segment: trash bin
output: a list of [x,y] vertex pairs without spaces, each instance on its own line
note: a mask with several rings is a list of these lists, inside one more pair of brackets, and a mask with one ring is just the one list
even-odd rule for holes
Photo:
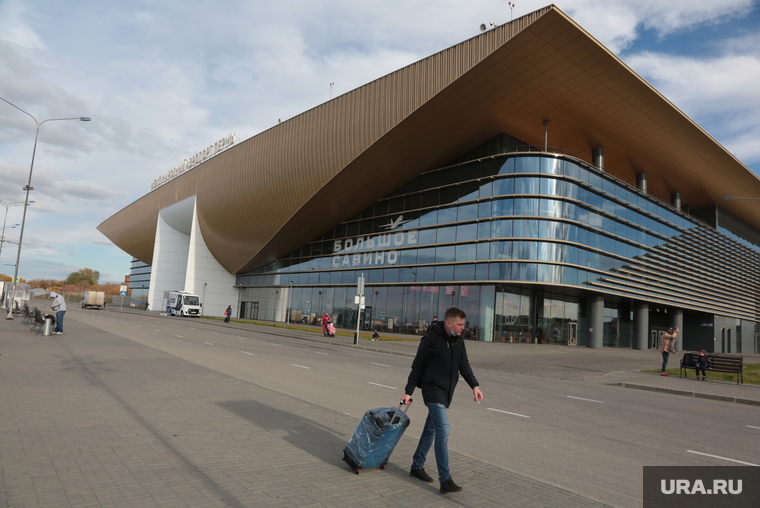
[[53,334],[53,332],[55,325],[55,317],[51,315],[44,315],[44,322],[42,330],[42,335],[48,336]]

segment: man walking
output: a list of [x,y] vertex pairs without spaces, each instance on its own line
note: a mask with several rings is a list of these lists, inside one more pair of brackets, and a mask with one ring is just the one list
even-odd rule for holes
[[410,476],[426,482],[433,482],[433,478],[425,472],[424,467],[429,449],[434,444],[441,493],[458,492],[462,490],[453,480],[449,471],[447,442],[449,433],[447,410],[452,400],[455,388],[460,374],[473,390],[474,400],[478,402],[484,398],[470,366],[461,335],[465,327],[465,313],[454,306],[446,311],[443,322],[438,322],[432,325],[420,343],[405,390],[405,394],[401,399],[404,404],[409,404],[415,387],[421,387],[424,402],[428,409],[428,416],[417,448],[414,455]]
[[56,314],[56,326],[54,332],[56,334],[63,334],[63,323],[64,315],[66,311],[66,305],[63,297],[56,293],[51,291],[50,296],[53,300],[51,307]]

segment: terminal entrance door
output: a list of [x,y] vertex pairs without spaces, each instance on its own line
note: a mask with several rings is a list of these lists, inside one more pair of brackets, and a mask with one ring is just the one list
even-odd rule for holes
[[649,347],[651,349],[658,349],[661,347],[660,338],[661,332],[657,330],[650,330],[650,334]]

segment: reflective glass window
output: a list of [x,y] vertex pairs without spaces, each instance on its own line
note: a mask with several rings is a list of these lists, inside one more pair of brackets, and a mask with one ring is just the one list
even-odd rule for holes
[[587,249],[578,248],[578,260],[577,264],[581,266],[587,266],[588,264],[588,255],[589,251],[585,250]]
[[446,246],[442,247],[436,247],[436,263],[449,263],[455,261],[455,246]]
[[491,259],[490,254],[490,242],[482,242],[477,244],[476,248],[476,252],[477,260],[486,260]]
[[542,178],[540,182],[540,194],[545,195],[553,195],[560,196],[564,195],[564,186],[565,182],[562,180],[554,178]]
[[440,195],[441,204],[444,205],[454,203],[458,200],[459,196],[459,187],[454,185],[454,186],[445,187],[440,190],[441,197]]
[[436,243],[436,229],[428,229],[424,230],[420,230],[418,236],[418,245],[431,245]]
[[598,189],[602,189],[602,182],[603,180],[601,176],[594,172],[590,170],[588,172],[588,183],[592,186]]
[[507,238],[513,236],[513,220],[497,220],[495,221],[491,221],[491,238]]
[[485,263],[481,263],[476,265],[476,271],[474,280],[478,280],[482,281],[485,280],[489,280],[489,264]]
[[514,200],[511,198],[504,198],[493,201],[493,217],[504,216],[509,216],[513,215],[514,207]]
[[588,215],[588,222],[587,220],[588,225],[595,228],[602,229],[603,221],[603,217],[595,212],[590,211]]
[[569,235],[570,225],[566,223],[553,221],[540,221],[539,228],[539,238],[546,239],[567,240]]
[[418,254],[418,264],[432,263],[436,262],[435,261],[435,248],[424,248],[417,250]]
[[513,234],[512,236],[516,238],[539,238],[539,221],[533,220],[525,220],[519,219],[514,221]]
[[308,284],[319,284],[319,273],[317,272],[310,272],[308,275]]
[[470,281],[475,280],[475,264],[465,264],[463,265],[456,265],[454,268],[454,280],[461,281]]
[[416,210],[421,207],[421,193],[416,193],[405,196],[404,201],[404,211]]
[[439,211],[438,220],[438,224],[442,224],[456,222],[457,214],[457,207],[450,207],[452,208],[440,209]]
[[503,196],[510,195],[514,193],[514,178],[507,178],[505,179],[499,179],[494,181],[493,186],[493,196]]
[[460,186],[459,198],[458,201],[466,201],[476,199],[479,197],[479,182],[469,182],[461,185]]
[[489,271],[489,279],[494,280],[511,280],[511,263],[491,263]]
[[548,174],[563,174],[563,169],[564,161],[558,158],[542,157],[541,160],[541,172]]
[[578,254],[579,250],[577,246],[567,245],[565,252],[565,257],[564,262],[572,264],[578,264]]
[[536,259],[543,261],[558,262],[556,263],[565,262],[567,245],[549,242],[538,242],[538,254]]
[[477,239],[477,224],[467,224],[465,225],[460,225],[456,227],[456,241],[460,242],[463,241],[471,241]]
[[615,220],[614,229],[614,233],[619,236],[626,238],[628,238],[631,233],[628,227],[628,226],[623,223],[616,221]]
[[562,268],[561,266],[546,264],[537,264],[537,281],[545,283],[553,283],[557,284],[562,283]]
[[599,195],[594,192],[588,192],[588,197],[587,202],[594,207],[598,208],[602,208],[603,204],[603,198]]
[[612,269],[617,267],[616,263],[616,259],[609,256],[602,256],[602,269],[606,271],[612,270]]
[[455,248],[455,261],[459,262],[464,261],[476,261],[476,244],[464,244],[462,245],[457,245]]
[[576,163],[568,161],[565,161],[564,168],[564,174],[570,177],[576,178],[580,178],[580,169]]
[[400,282],[416,282],[416,267],[408,267],[399,269],[400,275]]
[[477,224],[477,239],[487,239],[491,238],[491,221],[481,222]]
[[399,268],[388,268],[383,270],[383,283],[395,283],[399,282]]
[[336,285],[334,284],[341,284],[342,282],[342,272],[340,271],[333,271],[332,273],[331,271],[330,284]]
[[535,282],[537,275],[537,267],[536,263],[513,263],[512,270],[512,276],[513,280],[523,281],[530,282]]
[[514,216],[534,216],[538,215],[538,208],[539,200],[536,198],[514,198]]
[[622,256],[626,256],[628,252],[628,244],[625,243],[620,241],[615,241],[615,249],[614,253]]
[[492,201],[486,201],[478,203],[478,218],[484,219],[485,218],[490,218],[492,215]]
[[438,224],[438,210],[432,210],[430,211],[426,211],[420,218],[420,226],[430,226]]
[[563,267],[562,270],[563,271],[562,276],[562,283],[569,285],[578,285],[578,270],[575,268],[567,267]]
[[481,184],[479,191],[479,196],[481,199],[491,197],[493,192],[493,184],[492,180]]
[[513,255],[514,259],[531,260],[536,260],[538,255],[538,242],[532,241],[513,241]]
[[614,253],[615,251],[615,240],[610,237],[606,236],[603,236],[602,241],[602,249],[606,252],[610,253]]
[[602,217],[602,228],[605,232],[609,233],[614,234],[615,230],[615,221],[610,218],[605,216],[606,217]]
[[417,264],[417,249],[407,249],[399,252],[399,264],[406,265]]
[[540,171],[541,158],[537,157],[515,157],[515,173],[539,173]]
[[435,266],[435,280],[441,282],[450,281],[454,280],[453,269],[453,265],[447,265],[443,266]]
[[417,267],[416,270],[417,274],[416,279],[419,282],[431,282],[435,280],[434,274],[435,270],[431,265],[426,267]]
[[437,189],[435,190],[426,191],[422,193],[422,201],[421,205],[423,208],[428,207],[439,206],[439,193]]
[[540,190],[540,183],[541,179],[534,177],[517,177],[514,181],[514,194],[538,194]]
[[563,202],[558,200],[543,198],[539,200],[539,215],[546,217],[562,217]]
[[588,253],[587,262],[586,266],[593,269],[602,269],[602,255],[596,252],[589,251]]
[[502,164],[498,171],[498,174],[510,174],[515,172],[515,158],[510,157]]
[[458,211],[457,220],[460,222],[465,221],[474,220],[478,218],[478,204],[470,204],[466,205],[458,206]]
[[574,183],[569,181],[565,181],[564,183],[562,195],[569,198],[575,199],[579,199],[579,187]]
[[566,219],[575,220],[579,220],[579,211],[578,206],[573,203],[563,202],[561,206],[562,206],[561,217]]
[[347,270],[342,272],[342,283],[347,284],[356,284],[358,279],[358,272],[351,270]]
[[496,241],[490,243],[490,259],[497,260],[512,259],[512,241]]
[[452,225],[451,227],[439,228],[437,232],[437,243],[439,244],[452,242],[456,241],[456,231],[457,227]]

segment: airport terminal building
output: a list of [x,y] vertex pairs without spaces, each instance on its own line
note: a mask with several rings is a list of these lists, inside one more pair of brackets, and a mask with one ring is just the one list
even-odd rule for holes
[[[163,291],[181,289],[200,295],[205,314],[220,315],[229,304],[240,318],[315,323],[326,311],[339,327],[373,329],[385,333],[423,333],[433,318],[454,305],[468,313],[466,338],[493,342],[655,348],[661,331],[672,325],[681,326],[684,348],[737,353],[759,353],[760,216],[757,201],[724,197],[760,198],[760,178],[554,5],[486,32],[336,98],[236,145],[220,144],[193,167],[174,171],[149,193],[100,224],[99,230],[132,256],[141,276],[132,291],[144,292],[152,309],[160,309]],[[360,310],[354,302],[359,276],[365,277],[365,306]]]

